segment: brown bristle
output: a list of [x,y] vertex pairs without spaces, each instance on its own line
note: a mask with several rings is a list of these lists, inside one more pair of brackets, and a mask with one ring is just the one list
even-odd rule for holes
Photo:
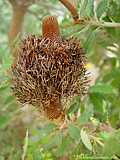
[[48,16],[43,19],[42,28],[43,37],[46,38],[50,38],[52,40],[56,40],[60,39],[60,32],[58,22],[56,17],[54,16]]
[[61,102],[59,98],[60,97],[51,97],[51,101],[50,99],[48,103],[44,103],[43,107],[44,105],[44,109],[46,113],[48,118],[52,120],[52,119],[56,119],[61,116],[61,119],[65,117],[64,116],[62,108]]
[[15,63],[12,68],[12,72],[13,92],[17,98],[19,102],[23,104],[27,103],[32,104],[39,107],[39,110],[44,111],[49,119],[56,119],[59,117],[64,117],[64,110],[66,110],[62,104],[63,99],[69,100],[69,97],[72,97],[78,95],[80,96],[85,94],[88,88],[89,82],[88,77],[86,73],[85,62],[86,64],[86,58],[84,54],[84,50],[81,48],[80,41],[75,38],[71,38],[67,39],[63,38],[59,39],[60,37],[59,29],[57,21],[55,17],[50,16],[43,20],[43,37],[30,36],[23,40],[18,50],[18,57]]

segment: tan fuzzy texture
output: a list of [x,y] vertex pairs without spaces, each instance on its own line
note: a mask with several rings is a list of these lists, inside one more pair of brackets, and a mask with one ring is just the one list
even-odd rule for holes
[[[23,40],[20,45],[18,51],[18,57],[15,63],[12,68],[13,93],[22,104],[28,103],[37,106],[40,110],[45,112],[46,116],[50,119],[56,119],[60,117],[64,119],[65,112],[63,108],[62,101],[63,98],[69,99],[71,97],[78,95],[82,96],[86,93],[88,86],[89,82],[85,66],[86,58],[84,54],[84,50],[81,48],[80,41],[75,38],[70,38],[66,39],[61,37],[56,17],[51,16],[44,19],[43,22],[43,35],[40,37],[30,36]],[[51,28],[50,26],[55,26]],[[49,34],[50,31],[50,36]]]

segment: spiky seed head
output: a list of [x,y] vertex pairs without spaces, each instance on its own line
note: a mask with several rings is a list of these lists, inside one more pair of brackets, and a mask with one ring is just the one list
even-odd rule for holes
[[33,36],[28,37],[22,41],[18,51],[18,57],[16,63],[12,69],[13,85],[13,91],[19,102],[23,103],[29,103],[38,106],[41,111],[44,111],[49,119],[55,119],[59,117],[64,117],[64,107],[62,104],[62,99],[64,98],[68,99],[68,97],[72,97],[77,95],[81,95],[85,94],[89,82],[86,74],[86,70],[85,66],[86,58],[84,54],[84,50],[81,47],[80,42],[77,38],[72,38],[64,39],[66,38],[61,38],[57,20],[54,16],[50,17],[50,16],[43,20],[43,36],[39,37]]

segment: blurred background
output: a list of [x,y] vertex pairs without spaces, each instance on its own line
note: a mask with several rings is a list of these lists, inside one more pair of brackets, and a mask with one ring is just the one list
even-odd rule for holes
[[[74,25],[72,17],[70,13],[63,4],[56,0],[0,0],[0,160],[53,160],[62,159],[66,160],[71,159],[93,159],[102,157],[107,159],[119,159],[120,155],[120,129],[119,131],[120,123],[120,0],[68,0],[77,8],[79,16],[84,21],[82,23]],[[72,101],[69,105],[68,116],[74,119],[74,115],[77,115],[77,120],[68,122],[67,127],[61,129],[54,123],[46,120],[44,123],[39,112],[32,106],[22,106],[17,103],[15,98],[12,94],[11,87],[11,82],[10,69],[15,57],[14,50],[21,40],[28,35],[41,35],[41,24],[42,18],[47,15],[53,15],[57,16],[60,26],[62,37],[68,37],[72,36],[77,37],[81,40],[81,44],[85,51],[88,61],[86,66],[91,75],[91,86],[89,89],[88,93],[84,98],[78,97],[74,97]]]

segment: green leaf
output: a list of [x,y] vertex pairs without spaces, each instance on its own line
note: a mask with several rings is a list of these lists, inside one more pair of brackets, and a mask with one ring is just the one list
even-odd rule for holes
[[0,85],[0,92],[1,92],[8,88],[10,84],[6,81],[5,81],[1,84]]
[[69,124],[68,126],[68,130],[70,137],[76,140],[78,140],[80,137],[80,132],[78,128],[74,125],[73,124]]
[[114,68],[116,69],[112,69],[109,73],[105,74],[105,76],[103,78],[104,82],[107,82],[114,79],[118,79],[119,78],[120,80],[120,69],[116,68],[118,69]]
[[92,49],[95,43],[96,45],[96,37],[99,32],[100,32],[98,28],[94,29],[92,29],[90,28],[87,33],[86,41],[84,43],[84,47],[87,53],[90,54],[91,50],[91,47]]
[[80,97],[75,97],[75,99],[74,100],[72,105],[71,103],[71,105],[67,112],[69,114],[70,113],[71,114],[77,112],[80,107]]
[[77,121],[77,123],[82,124],[87,123],[89,120],[92,115],[93,117],[93,105],[90,105],[86,107],[84,112],[80,115]]
[[116,0],[116,4],[120,7],[120,0]]
[[89,91],[90,93],[94,93],[107,94],[114,94],[115,92],[114,88],[110,85],[108,84],[97,84],[93,86],[92,86]]
[[46,124],[40,131],[40,132],[45,134],[46,135],[50,134],[53,130],[54,128],[55,130],[56,126],[54,123],[48,123],[50,124]]
[[103,133],[103,130],[100,134],[100,136],[103,140],[107,140],[109,138],[110,134],[104,131]]
[[60,145],[62,142],[62,138],[63,136],[61,132],[59,132],[59,133],[55,135],[54,140],[54,141],[56,145]]
[[0,116],[0,128],[4,127],[9,120],[8,116]]
[[105,144],[103,150],[103,154],[107,156],[111,156],[115,155],[120,156],[120,128],[119,130],[111,134],[111,135],[105,142]]
[[103,113],[103,96],[99,95],[101,94],[95,93],[91,93],[90,95],[90,99],[94,106],[95,111],[102,113]]
[[59,156],[66,155],[64,154],[69,152],[68,151],[72,142],[71,143],[71,138],[67,136],[68,137],[63,137],[63,139],[61,145],[60,144],[57,150],[56,154]]
[[81,129],[81,132],[80,133],[82,141],[86,148],[90,151],[92,151],[92,145],[90,141],[89,137],[86,132],[85,130]]
[[56,125],[52,123],[48,123],[50,124],[47,124],[42,128],[39,130],[39,138],[41,143],[44,144],[48,144],[50,142],[51,136],[51,134],[55,131],[53,131],[56,127]]
[[29,154],[28,159],[29,160],[29,159],[31,160],[42,160],[43,158],[42,157],[42,153],[39,151],[34,152],[33,150],[32,156],[34,156],[30,159],[30,156]]
[[85,12],[87,4],[87,0],[80,0],[80,4],[79,2],[80,6],[80,16],[85,16],[86,12]]
[[54,135],[51,137],[49,142],[46,147],[48,148],[46,149],[49,149],[57,145],[58,147],[62,142],[62,133],[60,133],[62,132],[58,133],[55,135]]
[[80,14],[81,16],[85,16],[92,17],[94,14],[94,10],[93,12],[94,6],[94,0],[81,0],[80,7]]
[[4,100],[4,105],[7,105],[15,100],[15,97],[14,97],[10,95],[11,96],[6,97],[5,102]]
[[94,14],[94,0],[88,0],[88,3],[86,8],[87,16],[92,17]]
[[28,143],[29,137],[28,136],[29,132],[28,134],[28,128],[26,131],[26,135],[24,141],[23,151],[22,158],[24,160],[26,156],[28,147]]
[[3,156],[0,155],[0,160],[5,160]]
[[108,0],[102,0],[98,5],[96,11],[98,19],[108,10],[108,6],[109,2]]

